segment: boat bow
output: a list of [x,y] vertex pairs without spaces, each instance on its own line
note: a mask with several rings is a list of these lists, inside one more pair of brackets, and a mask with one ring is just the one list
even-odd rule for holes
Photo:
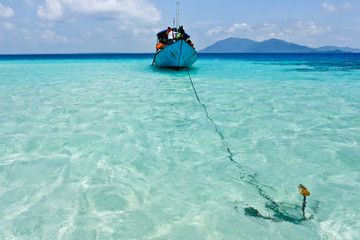
[[184,40],[179,40],[174,43],[157,52],[154,58],[154,62],[156,66],[163,67],[178,67],[176,68],[188,67],[195,63],[198,58],[198,55],[195,49],[188,43]]

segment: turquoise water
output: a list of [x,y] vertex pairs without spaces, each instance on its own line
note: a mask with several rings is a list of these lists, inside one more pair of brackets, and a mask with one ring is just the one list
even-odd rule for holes
[[[198,103],[186,70],[164,70],[151,66],[152,55],[100,55],[53,57],[3,57],[0,63],[0,239],[355,239],[360,237],[360,145],[360,55],[251,55],[203,55],[189,72],[199,98]],[[303,200],[296,188],[302,183],[312,193],[307,199],[304,221],[301,208]],[[249,213],[248,209],[255,209],[267,219]]]

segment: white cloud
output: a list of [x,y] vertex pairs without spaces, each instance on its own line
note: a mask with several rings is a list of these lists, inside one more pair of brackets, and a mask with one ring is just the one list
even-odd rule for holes
[[205,34],[209,36],[225,32],[223,28],[224,27],[219,26],[214,28],[213,28],[209,30],[207,30],[209,31]]
[[101,35],[106,33],[104,29],[100,27],[96,27],[94,31],[94,33],[98,34],[102,34]]
[[273,32],[269,34],[269,37],[274,38],[278,35],[277,34]]
[[160,29],[156,28],[149,28],[135,27],[132,31],[135,36],[140,36],[138,35],[142,36],[146,35],[153,36],[153,34],[158,32],[161,31]]
[[279,28],[276,24],[272,23],[269,23],[265,22],[262,27],[259,28],[263,31],[275,31]]
[[315,35],[322,34],[327,32],[332,31],[331,27],[321,27],[317,26],[314,22],[306,22],[298,21],[296,24],[296,25],[298,32],[299,35],[307,36],[308,35]]
[[40,37],[45,41],[47,42],[51,42],[55,43],[60,42],[66,42],[70,41],[65,36],[61,36],[50,30],[47,30],[43,32]]
[[227,34],[227,35],[231,34],[235,34],[244,30],[248,31],[252,31],[251,27],[246,23],[240,23],[242,24],[236,23],[235,22],[232,26],[227,29],[223,29],[225,28],[219,26],[209,30],[207,30],[209,31],[205,34],[209,36],[219,34]]
[[15,25],[14,24],[9,22],[5,22],[3,25],[3,28],[8,31],[10,31],[14,29],[15,27]]
[[62,6],[59,1],[55,0],[46,0],[44,7],[43,5],[42,5],[38,7],[37,14],[39,18],[43,20],[47,20],[51,21],[60,19],[63,15],[63,11]]
[[322,5],[324,9],[328,10],[329,11],[335,11],[336,7],[334,5],[327,3],[323,3]]
[[33,6],[34,4],[35,3],[31,0],[24,0],[27,5],[29,6]]
[[307,22],[300,21],[291,23],[284,22],[279,25],[272,23],[266,22],[260,25],[251,26],[245,23],[240,24],[236,23],[228,28],[224,28],[221,26],[216,27],[207,31],[207,36],[222,37],[222,38],[229,37],[244,37],[259,41],[262,41],[271,38],[278,38],[286,40],[297,41],[301,40],[305,38],[310,38],[314,36],[318,36],[326,33],[332,31],[331,27],[325,26],[318,26],[313,22]]
[[230,33],[233,33],[239,30],[241,30],[245,29],[249,30],[251,29],[249,25],[245,23],[240,23],[242,24],[234,23],[236,24],[232,24],[234,25],[228,29],[229,34]]
[[0,3],[0,18],[5,18],[12,17],[14,14],[14,12],[12,8],[8,7],[5,6]]
[[346,9],[347,8],[351,8],[352,6],[349,2],[345,2],[342,7]]
[[95,0],[46,0],[44,5],[39,6],[37,12],[40,19],[53,21],[61,19],[63,16],[65,11],[70,14],[74,14],[78,13],[106,19],[134,19],[152,23],[161,19],[161,12],[152,4],[147,1],[149,0],[101,0],[103,1]]
[[132,21],[125,20],[118,24],[118,30],[122,32],[132,33],[135,37],[137,37],[141,35],[143,36],[143,38],[148,35],[153,37],[154,34],[162,30],[156,27],[143,26],[140,24],[136,24],[136,23]]
[[21,28],[21,33],[28,35],[29,34],[29,30],[25,28]]
[[346,2],[342,5],[340,5],[336,6],[332,4],[328,3],[323,3],[322,6],[325,10],[330,11],[337,11],[337,10],[350,8],[353,6],[348,2]]

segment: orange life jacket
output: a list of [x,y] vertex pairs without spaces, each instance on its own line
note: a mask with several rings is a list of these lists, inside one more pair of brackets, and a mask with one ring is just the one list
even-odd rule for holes
[[163,47],[163,44],[162,43],[158,43],[156,47],[157,50]]

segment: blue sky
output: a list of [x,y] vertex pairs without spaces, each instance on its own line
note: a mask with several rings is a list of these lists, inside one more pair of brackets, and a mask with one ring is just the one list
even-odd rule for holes
[[[176,0],[0,0],[0,54],[17,53],[72,53],[95,52],[153,52],[155,47],[155,33],[173,24],[173,20],[176,14]],[[248,0],[180,0],[180,25],[184,25],[185,31],[190,34],[197,49],[201,49],[219,40],[229,37],[249,38],[258,41],[275,38],[313,47],[330,45],[360,48],[360,0],[354,0]]]

